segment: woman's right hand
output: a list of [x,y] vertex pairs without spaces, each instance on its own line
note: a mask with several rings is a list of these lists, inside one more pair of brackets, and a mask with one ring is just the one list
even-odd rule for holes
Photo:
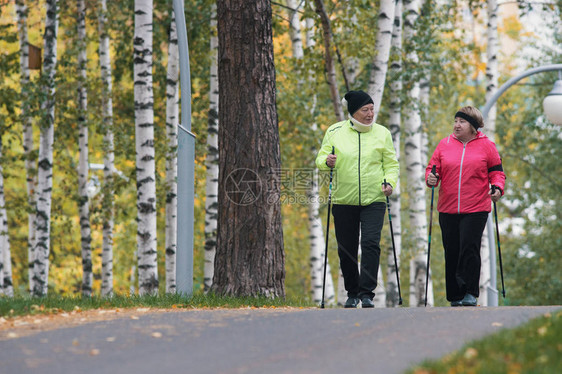
[[436,186],[439,178],[439,174],[434,175],[433,173],[429,173],[428,176],[427,180],[427,184],[430,186]]
[[337,156],[334,154],[329,154],[327,157],[326,163],[328,167],[333,168],[335,167],[336,160]]

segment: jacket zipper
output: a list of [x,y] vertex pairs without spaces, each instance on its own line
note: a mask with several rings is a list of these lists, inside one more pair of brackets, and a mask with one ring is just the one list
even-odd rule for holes
[[358,132],[359,153],[358,160],[358,174],[359,188],[358,192],[359,198],[359,206],[361,206],[361,168],[360,170],[361,164],[361,147],[360,132]]
[[461,158],[460,170],[459,175],[458,194],[458,202],[457,213],[460,214],[461,191],[461,181],[463,165],[465,152],[467,144],[478,138],[475,138],[470,140],[466,143],[461,142],[463,145],[463,150]]

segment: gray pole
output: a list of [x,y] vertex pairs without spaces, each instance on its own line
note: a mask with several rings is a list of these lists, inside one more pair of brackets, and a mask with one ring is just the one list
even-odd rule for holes
[[181,104],[181,124],[178,124],[178,148],[177,152],[178,164],[177,187],[177,242],[176,265],[176,292],[188,296],[192,294],[193,288],[193,243],[194,221],[194,169],[195,147],[195,136],[191,131],[191,90],[188,43],[183,0],[173,0],[178,39],[180,70]]
[[[509,88],[518,82],[522,79],[535,74],[550,71],[562,71],[562,64],[554,64],[552,65],[546,65],[530,69],[515,77],[510,79],[500,87],[496,93],[487,101],[482,111],[484,122],[486,121],[490,110],[497,101],[500,96]],[[492,220],[492,214],[490,211],[487,223],[488,235],[488,239],[490,251],[490,285],[488,288],[488,306],[498,306],[498,301],[496,259],[495,254],[496,246],[494,234],[494,226]],[[495,142],[495,138],[490,140]]]

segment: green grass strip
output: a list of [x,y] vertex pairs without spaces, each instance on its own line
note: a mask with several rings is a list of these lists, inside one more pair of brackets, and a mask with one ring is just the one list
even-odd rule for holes
[[50,296],[40,298],[21,296],[12,298],[0,297],[0,317],[6,317],[41,314],[55,314],[61,312],[68,312],[76,310],[146,307],[153,308],[170,308],[174,309],[189,308],[238,308],[253,307],[257,308],[306,307],[316,306],[303,299],[272,299],[264,297],[244,297],[222,296],[211,294],[199,294],[187,297],[175,294],[152,296],[128,296],[118,295],[106,298],[98,297],[72,297]]
[[440,360],[426,361],[406,372],[410,374],[456,374],[471,373],[501,374],[505,373],[554,374],[562,373],[562,310],[552,314],[548,313],[519,327],[500,331],[492,335],[466,345],[460,350],[446,356]]

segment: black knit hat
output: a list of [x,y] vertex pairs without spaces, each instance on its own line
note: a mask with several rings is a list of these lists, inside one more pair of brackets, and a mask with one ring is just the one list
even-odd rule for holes
[[342,104],[346,107],[351,116],[358,110],[365,105],[374,103],[371,97],[364,91],[359,90],[357,91],[351,91],[347,92],[342,100]]

